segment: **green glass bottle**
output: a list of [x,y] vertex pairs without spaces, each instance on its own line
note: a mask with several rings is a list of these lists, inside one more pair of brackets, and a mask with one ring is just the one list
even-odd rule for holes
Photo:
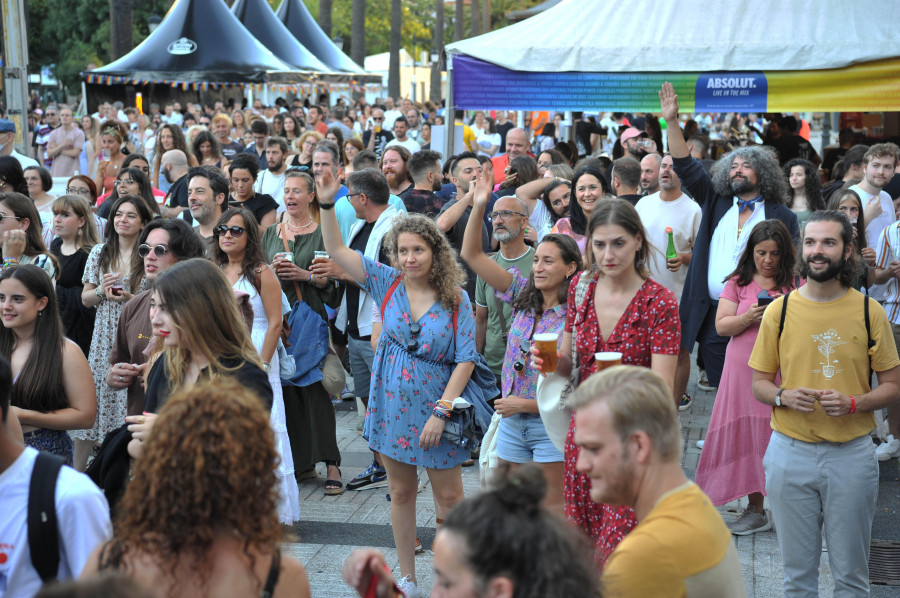
[[673,235],[673,229],[670,227],[666,227],[665,231],[668,237],[666,253],[666,259],[668,260],[677,259],[677,253],[675,247]]

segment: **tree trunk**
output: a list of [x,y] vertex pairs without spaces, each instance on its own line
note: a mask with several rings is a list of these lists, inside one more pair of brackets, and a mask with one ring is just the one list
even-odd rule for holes
[[358,65],[363,66],[365,61],[366,53],[365,24],[366,3],[365,0],[353,0],[352,8],[351,57]]
[[392,0],[391,19],[390,46],[390,55],[388,85],[388,94],[396,100],[401,97],[400,90],[400,54],[402,22],[402,0]]
[[481,0],[471,0],[470,4],[471,6],[471,36],[474,37],[480,35],[481,19]]
[[444,44],[444,0],[435,0],[435,16],[436,14],[433,42],[433,50],[437,53],[438,57],[437,61],[432,66],[430,89],[430,99],[432,103],[438,104],[441,100],[441,60]]
[[455,5],[454,35],[454,41],[461,41],[464,37],[464,21],[463,4],[462,0],[456,0]]
[[491,15],[491,0],[484,0],[484,5],[482,11],[482,33],[488,33],[492,30]]
[[333,0],[319,0],[319,4],[318,23],[321,28],[330,39],[332,36],[332,8]]
[[111,62],[125,55],[133,49],[133,25],[134,15],[133,10],[134,4],[134,0],[110,0],[110,54]]

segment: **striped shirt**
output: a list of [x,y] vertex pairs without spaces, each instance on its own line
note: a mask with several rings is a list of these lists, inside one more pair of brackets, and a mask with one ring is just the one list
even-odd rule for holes
[[[896,260],[900,261],[900,222],[894,222],[883,229],[882,233],[878,237],[876,253],[876,268],[883,269],[887,268],[890,262]],[[900,286],[896,277],[892,276],[886,284],[882,286],[884,290],[883,300],[881,302],[891,323],[900,325]]]

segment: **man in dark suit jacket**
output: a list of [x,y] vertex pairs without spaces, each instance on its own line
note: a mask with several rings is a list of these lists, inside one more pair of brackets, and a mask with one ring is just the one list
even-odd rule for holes
[[[796,215],[782,203],[787,194],[787,184],[774,152],[762,146],[742,147],[722,156],[708,174],[698,160],[692,158],[679,124],[677,97],[671,84],[666,82],[660,91],[661,113],[667,124],[668,147],[673,158],[673,168],[681,180],[682,186],[701,206],[702,217],[680,304],[680,314],[682,322],[682,349],[691,352],[695,341],[700,343],[700,349],[710,386],[717,387],[723,370],[725,351],[729,338],[717,335],[715,324],[719,295],[724,287],[724,278],[734,270],[753,227],[764,219],[778,219],[784,223],[796,243],[800,235]],[[689,360],[686,367],[676,371],[675,389],[676,397],[685,391],[689,374]]]

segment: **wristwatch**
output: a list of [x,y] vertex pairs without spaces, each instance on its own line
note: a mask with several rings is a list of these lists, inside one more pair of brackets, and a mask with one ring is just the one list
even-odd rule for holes
[[270,372],[270,368],[271,368],[270,362],[263,362],[264,370],[267,374]]
[[781,395],[786,390],[782,388],[778,390],[775,396],[775,406],[779,407],[783,406],[781,399]]

